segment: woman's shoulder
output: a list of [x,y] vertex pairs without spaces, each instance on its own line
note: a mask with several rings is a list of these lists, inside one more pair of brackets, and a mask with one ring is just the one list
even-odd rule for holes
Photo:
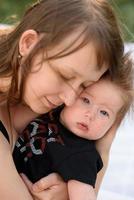
[[1,135],[2,133],[9,143],[9,136],[7,131],[4,125],[0,119],[0,129]]
[[5,126],[4,127],[4,123],[0,120],[0,157],[2,162],[6,162],[4,161],[6,160],[8,155],[11,153],[11,145],[9,141],[10,141],[8,133]]
[[8,128],[7,123],[8,125],[8,118],[6,106],[3,102],[3,104],[0,104],[0,135],[3,135],[6,139],[9,143],[10,138],[9,140],[9,135],[8,130],[9,132]]

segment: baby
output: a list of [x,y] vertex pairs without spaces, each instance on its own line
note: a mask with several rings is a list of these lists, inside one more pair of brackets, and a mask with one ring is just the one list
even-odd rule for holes
[[32,182],[36,181],[52,172],[56,172],[60,174],[62,178],[66,181],[68,185],[69,199],[72,200],[95,200],[96,196],[94,190],[97,173],[103,166],[103,163],[101,158],[95,147],[95,141],[105,135],[115,122],[119,124],[122,121],[132,102],[133,97],[131,91],[132,87],[132,83],[130,83],[130,79],[127,79],[126,75],[121,77],[118,83],[110,80],[109,74],[99,80],[99,81],[88,87],[82,92],[76,101],[72,106],[62,106],[46,114],[40,116],[29,124],[18,139],[14,152],[14,160],[19,173],[25,173]]

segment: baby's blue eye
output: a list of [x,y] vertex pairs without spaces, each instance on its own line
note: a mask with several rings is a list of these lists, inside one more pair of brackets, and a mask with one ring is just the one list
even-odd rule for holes
[[83,102],[87,104],[90,104],[90,100],[88,98],[84,97],[83,98]]
[[108,112],[107,112],[103,110],[101,110],[100,113],[104,116],[110,117],[109,116]]

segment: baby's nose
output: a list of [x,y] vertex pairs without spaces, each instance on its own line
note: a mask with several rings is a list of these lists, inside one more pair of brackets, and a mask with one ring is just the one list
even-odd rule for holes
[[90,120],[94,120],[96,118],[97,112],[97,108],[96,108],[92,105],[85,114],[85,118],[86,117]]

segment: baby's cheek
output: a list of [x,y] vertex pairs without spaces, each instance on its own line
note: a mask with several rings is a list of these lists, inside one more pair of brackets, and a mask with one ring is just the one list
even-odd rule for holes
[[107,132],[109,128],[108,124],[103,123],[99,123],[96,127],[96,139],[98,139],[104,136],[106,132]]

